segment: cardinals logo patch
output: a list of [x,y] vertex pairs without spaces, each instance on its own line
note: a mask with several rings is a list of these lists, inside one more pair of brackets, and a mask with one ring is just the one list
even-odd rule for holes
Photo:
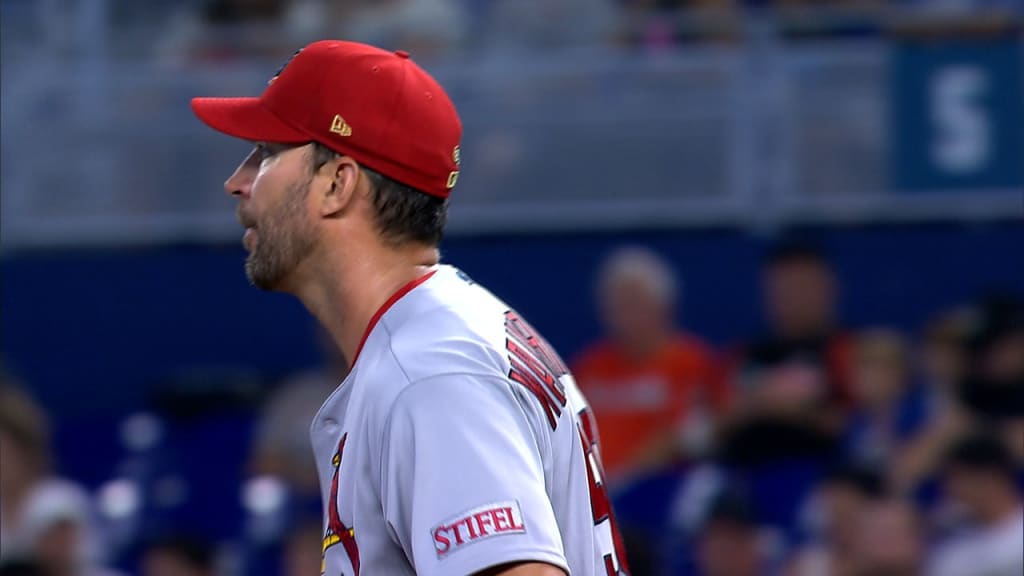
[[326,567],[326,555],[328,550],[339,543],[343,546],[351,563],[353,571],[353,576],[359,576],[360,570],[360,560],[358,547],[356,542],[354,529],[345,525],[341,520],[338,510],[338,491],[340,466],[343,458],[344,449],[347,438],[347,433],[341,437],[337,451],[332,458],[334,470],[330,491],[330,500],[328,504],[328,526],[323,539],[321,573],[324,574]]

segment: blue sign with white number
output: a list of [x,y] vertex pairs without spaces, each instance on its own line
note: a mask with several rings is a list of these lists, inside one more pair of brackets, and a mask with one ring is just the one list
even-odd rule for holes
[[1024,79],[1021,42],[1016,37],[973,39],[907,39],[897,45],[891,67],[892,87],[890,128],[894,137],[891,155],[891,174],[896,188],[905,191],[922,191],[996,189],[1024,189]]

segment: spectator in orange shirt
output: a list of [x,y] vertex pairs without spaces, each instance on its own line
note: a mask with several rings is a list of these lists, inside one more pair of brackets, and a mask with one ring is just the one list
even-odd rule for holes
[[594,412],[602,442],[602,458],[606,473],[613,483],[629,473],[652,468],[682,456],[688,443],[692,445],[707,441],[710,431],[709,413],[721,408],[725,399],[715,377],[713,359],[709,348],[695,337],[677,330],[674,324],[678,282],[669,267],[662,259],[646,249],[630,247],[615,252],[606,262],[599,276],[598,287],[599,310],[607,333],[607,338],[591,346],[574,363],[574,373]]

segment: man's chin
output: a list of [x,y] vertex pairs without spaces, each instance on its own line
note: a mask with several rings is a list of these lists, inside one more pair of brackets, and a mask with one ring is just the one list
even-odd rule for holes
[[250,255],[250,259],[246,261],[245,269],[248,280],[251,285],[265,291],[279,291],[283,282],[283,274],[271,274],[254,265]]
[[276,285],[265,281],[261,279],[249,276],[249,281],[251,285],[263,291],[272,292],[277,290]]

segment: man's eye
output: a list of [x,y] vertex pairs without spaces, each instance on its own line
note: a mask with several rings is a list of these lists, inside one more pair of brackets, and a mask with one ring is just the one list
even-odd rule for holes
[[254,153],[257,159],[259,159],[261,162],[272,156],[272,152],[268,148],[268,147],[262,144],[258,144],[255,149]]

